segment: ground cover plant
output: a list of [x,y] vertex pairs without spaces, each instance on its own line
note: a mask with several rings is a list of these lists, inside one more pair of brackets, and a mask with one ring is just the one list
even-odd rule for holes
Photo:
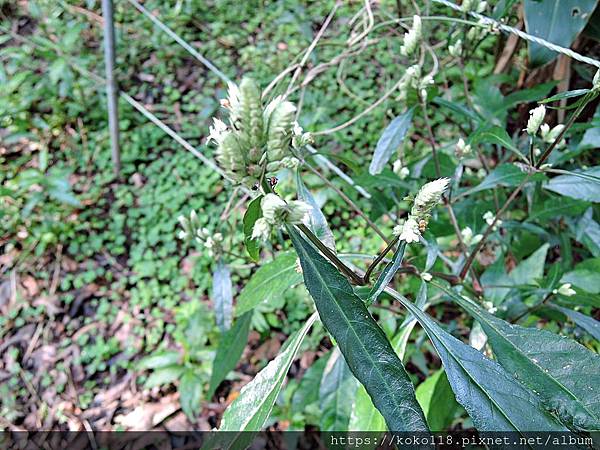
[[[600,429],[599,390],[600,227],[597,222],[600,193],[598,100],[600,89],[596,2],[501,1],[497,2],[300,2],[289,0],[276,2],[210,3],[193,1],[143,2],[144,6],[219,68],[223,77],[200,64],[127,1],[115,2],[119,87],[217,165],[207,165],[190,154],[125,101],[121,101],[122,171],[116,178],[110,160],[104,93],[96,75],[102,73],[100,5],[98,1],[1,3],[0,80],[2,237],[0,413],[3,429],[215,429],[233,431],[283,430],[364,431],[571,431],[582,437]],[[244,446],[252,436],[241,433],[228,447]],[[551,17],[567,17],[564,28],[554,27]]]

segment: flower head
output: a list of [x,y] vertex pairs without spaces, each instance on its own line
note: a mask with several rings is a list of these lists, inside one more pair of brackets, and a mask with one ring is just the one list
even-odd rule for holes
[[421,40],[422,36],[422,24],[421,19],[417,14],[413,18],[413,25],[411,29],[404,35],[404,42],[400,49],[402,55],[406,56],[410,56],[415,51]]
[[410,214],[417,217],[420,219],[424,219],[441,200],[442,196],[449,186],[450,178],[440,178],[424,185],[417,194]]
[[554,127],[551,130],[549,126],[550,125],[543,123],[540,128],[540,133],[543,141],[547,143],[551,143],[555,141],[563,130],[564,130],[565,126],[564,124],[559,124]]
[[393,233],[398,236],[400,241],[406,241],[406,243],[411,243],[419,241],[419,237],[421,236],[418,223],[416,219],[410,216],[402,225],[398,225],[394,228]]
[[440,201],[449,184],[450,178],[440,178],[424,185],[419,191],[415,197],[410,213],[406,221],[402,224],[395,227],[393,233],[398,236],[401,241],[403,240],[409,243],[418,242],[422,232],[427,225],[430,217],[430,212]]
[[267,194],[263,199],[261,204],[262,208],[263,217],[271,226],[280,226],[284,224],[301,224],[305,217],[311,209],[310,205],[303,201],[297,200],[291,201],[287,203],[275,194]]
[[538,131],[544,120],[546,112],[545,105],[541,105],[529,111],[530,116],[528,120],[527,126],[526,130],[529,135],[534,136]]

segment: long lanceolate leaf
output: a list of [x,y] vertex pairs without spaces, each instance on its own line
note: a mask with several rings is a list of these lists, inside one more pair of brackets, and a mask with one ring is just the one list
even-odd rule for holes
[[290,337],[284,346],[284,350],[263,369],[257,374],[255,378],[242,389],[239,395],[224,413],[219,431],[229,431],[238,433],[225,435],[226,443],[220,442],[221,448],[245,448],[252,439],[252,433],[243,433],[260,431],[269,415],[285,380],[288,371],[297,353],[304,338],[317,317],[316,313],[310,317],[302,328]]
[[566,423],[575,428],[600,430],[600,356],[591,352],[576,342],[565,337],[546,331],[533,328],[526,328],[508,323],[492,315],[474,303],[443,287],[438,286],[480,323],[487,335],[498,361],[523,384],[539,393],[548,410],[552,410]]
[[365,387],[375,405],[384,417],[390,431],[426,431],[427,427],[423,413],[416,400],[413,386],[399,359],[393,350],[383,331],[377,324],[362,301],[353,291],[349,282],[306,241],[295,230],[290,230],[293,243],[301,262],[305,283],[314,301],[322,321],[326,328],[336,340],[345,359],[353,374]]
[[537,396],[525,388],[507,371],[497,363],[487,358],[478,351],[455,338],[441,328],[435,321],[405,298],[391,288],[386,288],[387,292],[402,303],[416,318],[428,335],[440,357],[457,400],[468,411],[478,431],[514,431],[518,432],[537,431],[566,431],[568,430],[551,417]]

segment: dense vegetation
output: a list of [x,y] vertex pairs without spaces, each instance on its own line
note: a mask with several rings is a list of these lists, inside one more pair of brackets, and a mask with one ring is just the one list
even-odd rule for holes
[[[0,423],[4,429],[146,429],[163,426],[169,429],[273,429],[372,430],[399,429],[502,429],[507,424],[521,431],[532,428],[598,430],[600,259],[598,128],[596,67],[532,46],[488,26],[477,27],[473,17],[434,2],[350,2],[281,0],[276,2],[147,1],[143,4],[237,84],[250,73],[262,93],[280,73],[289,69],[264,100],[289,91],[301,127],[312,134],[313,144],[298,146],[297,161],[271,169],[277,195],[289,201],[299,198],[312,205],[308,227],[337,254],[354,276],[336,270],[292,227],[270,230],[261,242],[251,237],[257,219],[265,213],[264,196],[274,189],[265,176],[237,187],[189,153],[124,101],[120,104],[122,167],[120,177],[115,177],[110,157],[104,89],[88,72],[103,74],[101,20],[98,0],[0,2],[0,216],[2,220],[0,268]],[[217,157],[219,150],[206,143],[213,117],[227,117],[219,102],[228,96],[226,84],[126,2],[116,1],[118,84],[206,156]],[[381,331],[366,347],[389,350],[402,385],[419,413],[390,422],[390,406],[378,401],[374,389],[392,398],[400,392],[365,377],[363,342],[348,340],[341,320],[352,322],[368,309],[369,324]],[[530,16],[527,31],[599,60],[596,3],[581,1],[582,19],[558,34]],[[451,178],[449,193],[417,220],[424,246],[393,230],[404,225],[419,189],[441,176]],[[480,8],[479,1],[462,4],[520,28],[534,2],[503,1]],[[363,284],[359,277],[396,234],[405,240]],[[486,382],[493,379],[523,401],[496,397]],[[351,312],[315,320],[333,301]],[[313,148],[349,175],[351,184],[307,148]],[[413,49],[405,33],[416,32],[414,13],[424,17]],[[327,285],[339,286],[344,296],[319,296]],[[265,402],[248,406],[247,397],[258,391]],[[482,389],[470,398],[463,393],[476,384]]]

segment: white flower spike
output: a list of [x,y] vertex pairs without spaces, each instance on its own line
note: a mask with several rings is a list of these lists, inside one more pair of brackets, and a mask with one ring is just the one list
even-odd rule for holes
[[404,42],[400,50],[402,55],[409,56],[414,53],[421,40],[422,36],[422,24],[421,19],[417,14],[413,18],[413,25],[411,29],[404,35]]
[[544,105],[541,105],[529,111],[530,116],[528,120],[527,126],[526,130],[529,135],[533,136],[537,133],[545,118],[546,110]]

